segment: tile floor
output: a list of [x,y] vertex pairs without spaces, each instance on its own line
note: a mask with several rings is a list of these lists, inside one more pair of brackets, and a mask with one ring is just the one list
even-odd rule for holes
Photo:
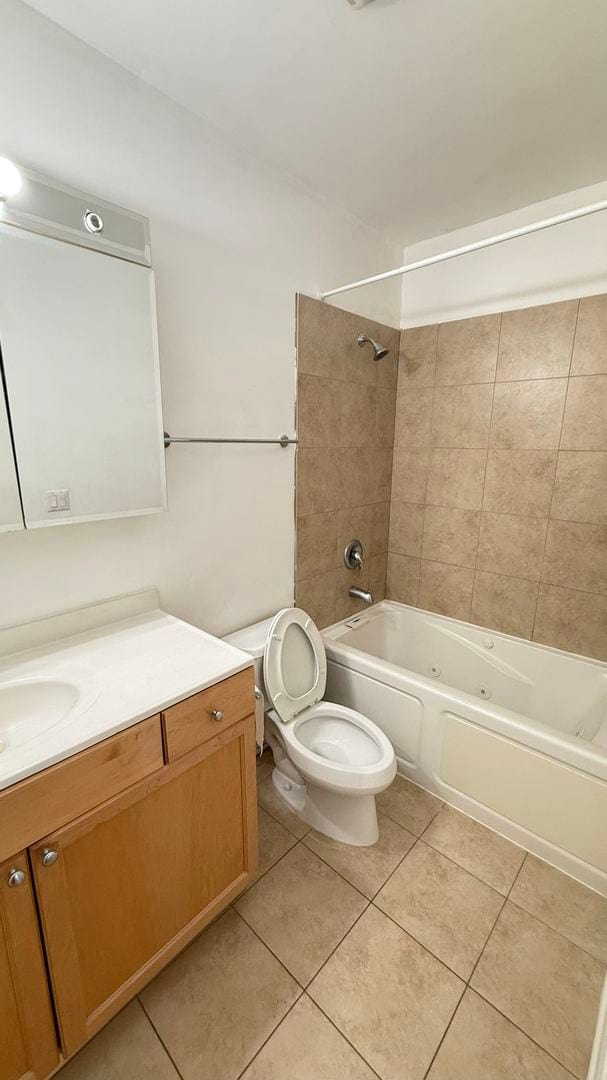
[[258,767],[260,866],[257,881],[59,1074],[65,1080],[395,1080],[584,1080],[607,958],[607,901],[400,777],[378,800],[381,840],[371,849],[348,848],[310,831],[279,802],[270,781],[271,767],[265,755]]

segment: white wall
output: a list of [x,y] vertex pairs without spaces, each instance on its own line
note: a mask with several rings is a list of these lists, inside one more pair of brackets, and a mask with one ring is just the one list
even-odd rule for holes
[[[530,306],[607,291],[607,210],[597,214],[452,260],[443,264],[411,273],[402,277],[402,325],[407,327],[474,316],[481,314]],[[404,263],[410,262],[576,208],[607,199],[607,181],[571,192],[487,221],[412,245],[405,250]]]
[[[296,290],[312,293],[398,263],[400,252],[366,227],[228,145],[215,130],[17,1],[3,0],[0,75],[0,151],[28,167],[150,216],[157,285],[165,425],[174,435],[231,434],[271,436],[294,431],[294,311]],[[214,632],[224,633],[293,601],[293,448],[172,446],[167,456],[169,513],[155,518],[115,521],[0,536],[0,627],[151,584],[158,585],[165,608]],[[353,310],[398,325],[399,284],[344,299]]]

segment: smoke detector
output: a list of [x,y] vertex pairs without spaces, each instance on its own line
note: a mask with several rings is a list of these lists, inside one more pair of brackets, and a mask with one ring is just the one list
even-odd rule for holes
[[373,0],[348,0],[348,2],[353,8],[358,9],[362,8]]

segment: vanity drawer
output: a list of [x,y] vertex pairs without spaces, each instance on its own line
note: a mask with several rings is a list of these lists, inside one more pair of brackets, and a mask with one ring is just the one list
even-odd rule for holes
[[210,738],[254,712],[255,706],[253,669],[251,667],[169,708],[162,714],[163,719],[167,761],[176,760]]
[[26,848],[42,837],[104,802],[162,767],[164,763],[160,715],[156,715],[0,792],[0,862],[8,858],[15,852]]

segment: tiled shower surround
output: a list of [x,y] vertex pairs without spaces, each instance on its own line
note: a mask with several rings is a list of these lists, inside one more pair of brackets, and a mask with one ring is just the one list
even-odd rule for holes
[[[350,583],[369,584],[376,600],[383,596],[387,477],[392,473],[386,596],[396,600],[590,656],[607,659],[607,296],[597,296],[401,331],[393,457],[391,422],[395,366],[385,361],[374,364],[369,353],[356,345],[357,334],[368,333],[396,351],[399,333],[306,298],[299,298],[299,451],[297,505],[298,542],[297,599],[323,626],[354,611],[347,594]],[[364,541],[367,560],[362,576],[339,566],[343,546],[354,534]]]

